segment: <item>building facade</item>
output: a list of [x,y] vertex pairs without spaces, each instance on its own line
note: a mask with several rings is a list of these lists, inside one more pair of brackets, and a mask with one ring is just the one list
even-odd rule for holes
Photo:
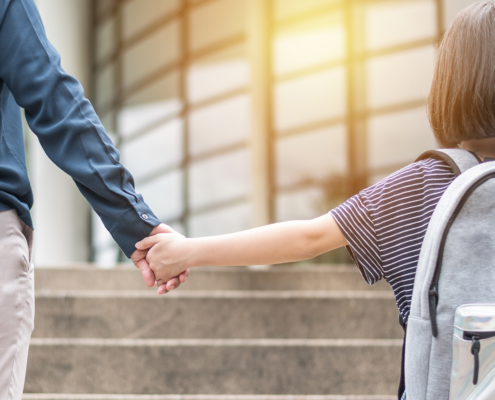
[[[463,0],[96,0],[84,4],[90,15],[83,29],[91,54],[90,96],[103,123],[121,153],[121,161],[134,175],[137,188],[160,219],[189,236],[221,234],[279,221],[310,218],[320,215],[361,189],[414,160],[422,151],[436,147],[426,116],[425,103],[432,75],[438,40],[457,12],[473,1]],[[122,258],[113,242],[96,217],[86,218],[90,214],[78,198],[74,207],[86,210],[78,224],[92,250],[86,255],[99,263],[109,265]],[[55,4],[57,0],[39,0],[41,10],[44,2]]]

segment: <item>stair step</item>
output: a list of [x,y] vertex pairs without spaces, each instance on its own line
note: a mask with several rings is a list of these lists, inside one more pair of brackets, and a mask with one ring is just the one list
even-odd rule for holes
[[344,395],[252,395],[118,395],[112,394],[108,395],[94,394],[24,394],[23,400],[396,400],[397,396],[388,396]]
[[44,291],[37,292],[34,337],[111,338],[310,338],[357,338],[382,339],[401,338],[403,334],[398,322],[397,308],[391,292],[373,291],[364,292],[348,291],[174,291],[162,297],[148,291],[121,292],[117,291]]
[[[308,290],[361,290],[365,291],[384,290],[391,290],[387,282],[380,282],[370,287],[364,280],[356,267],[347,265],[339,266],[271,266],[262,268],[242,267],[205,267],[192,270],[187,282],[176,290]],[[112,269],[99,269],[89,265],[81,265],[70,268],[35,268],[36,290],[145,290],[156,291],[156,289],[148,289],[143,282],[139,270],[126,264]]]
[[372,340],[326,339],[320,340],[288,339],[261,340],[197,339],[192,340],[114,339],[32,339],[25,389],[26,393],[75,393],[130,394],[134,393],[151,394],[260,394],[282,394],[303,395],[309,393],[323,395],[329,393],[345,395],[393,394],[396,390],[398,380],[402,340]]
[[23,400],[396,400],[397,396],[390,396],[380,395],[376,396],[358,395],[266,395],[118,395],[112,394],[108,395],[98,394],[24,394]]

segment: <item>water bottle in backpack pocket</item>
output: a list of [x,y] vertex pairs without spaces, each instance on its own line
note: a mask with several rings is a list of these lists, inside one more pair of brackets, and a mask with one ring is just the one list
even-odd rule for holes
[[459,306],[456,310],[454,322],[453,347],[450,393],[449,400],[458,400],[491,399],[495,398],[495,304],[467,304]]

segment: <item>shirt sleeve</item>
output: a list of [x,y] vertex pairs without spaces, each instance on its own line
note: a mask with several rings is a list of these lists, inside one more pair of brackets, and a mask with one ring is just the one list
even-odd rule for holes
[[78,188],[94,209],[128,258],[135,250],[135,243],[148,235],[160,222],[143,200],[142,196],[136,193],[132,176],[119,162],[119,154],[106,133],[90,102],[84,96],[83,89],[77,80],[62,69],[59,54],[47,39],[39,13],[33,0],[11,0],[7,6],[0,27],[0,76],[13,95],[18,105],[24,108],[27,121],[31,129],[37,136],[45,152],[54,163],[73,178]]
[[366,191],[363,191],[352,197],[336,208],[330,211],[341,230],[348,243],[347,249],[360,271],[364,279],[371,285],[383,278],[383,271],[382,264],[377,237],[372,219],[369,214],[367,207]]

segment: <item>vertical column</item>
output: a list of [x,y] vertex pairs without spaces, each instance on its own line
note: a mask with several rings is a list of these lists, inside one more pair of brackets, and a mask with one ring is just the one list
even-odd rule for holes
[[182,196],[184,204],[183,213],[181,217],[181,221],[185,236],[189,234],[188,226],[190,213],[189,210],[189,104],[187,92],[187,78],[189,63],[189,37],[188,14],[189,9],[188,0],[182,0],[180,21],[181,27],[180,43],[181,53],[180,74],[180,97],[182,104],[182,110],[181,114],[183,122],[183,155],[182,172],[183,176],[182,185]]
[[[34,261],[36,265],[47,265],[86,261],[88,257],[89,241],[89,206],[78,190],[71,178],[56,167],[45,154],[36,138],[29,131],[29,152],[30,175],[35,197],[35,202],[33,210],[34,223],[36,230],[35,238]],[[75,76],[87,90],[90,86],[91,56],[91,0],[38,0],[37,2],[49,39],[61,54],[63,67],[69,73]]]
[[[124,92],[123,69],[124,30],[122,12],[123,14],[123,1],[118,0],[116,10],[115,34],[116,44],[116,56],[114,82],[115,91],[113,105],[115,111],[113,115],[113,125],[116,130],[115,146],[120,150],[122,142],[121,128],[119,122],[119,115],[120,115],[124,105]],[[128,259],[115,242],[113,249],[114,249],[117,255],[116,260],[118,262],[124,262]],[[98,216],[93,211],[93,222],[98,219],[97,223],[102,226],[102,223]],[[99,266],[107,266],[102,261]],[[105,233],[106,237],[110,233]]]
[[438,43],[442,39],[446,24],[445,25],[444,17],[445,19],[444,13],[444,9],[443,0],[436,0],[437,25],[437,29]]
[[249,61],[251,65],[251,79],[252,129],[251,136],[252,172],[251,200],[253,216],[252,226],[259,226],[273,222],[273,178],[274,172],[272,152],[273,143],[271,118],[272,114],[271,89],[271,75],[270,48],[271,44],[270,31],[270,16],[271,0],[247,0],[247,44]]
[[346,65],[347,79],[346,89],[347,102],[348,174],[348,194],[349,197],[357,193],[367,185],[367,147],[365,110],[364,79],[364,74],[363,61],[359,56],[358,51],[363,52],[359,45],[360,36],[355,21],[356,17],[353,2],[348,0],[345,6],[346,39],[347,59]]

